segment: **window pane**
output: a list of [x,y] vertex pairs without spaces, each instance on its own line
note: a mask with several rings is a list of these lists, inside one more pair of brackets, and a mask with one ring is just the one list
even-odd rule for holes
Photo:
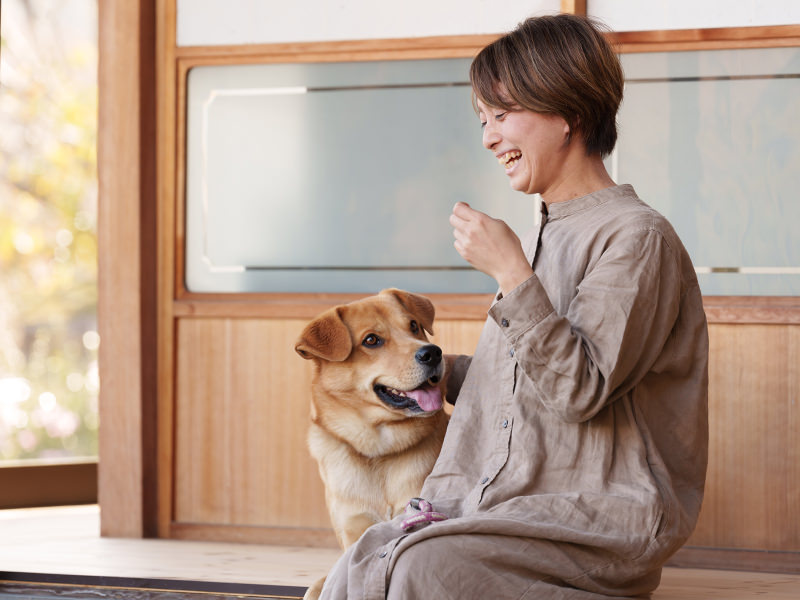
[[796,199],[800,185],[800,48],[778,48],[622,55],[626,76],[625,98],[619,117],[621,128],[616,154],[610,161],[616,178],[633,184],[641,197],[669,217],[691,254],[704,295],[800,295],[800,249],[796,225],[800,220],[800,202]]
[[96,208],[97,10],[94,0],[2,0],[0,67],[0,310],[0,460],[40,459],[97,456],[98,338],[96,320],[97,275]]

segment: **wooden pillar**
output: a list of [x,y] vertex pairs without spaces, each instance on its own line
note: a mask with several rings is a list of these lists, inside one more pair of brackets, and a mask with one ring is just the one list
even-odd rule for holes
[[99,359],[101,384],[98,495],[101,511],[101,535],[118,537],[140,537],[154,533],[149,518],[156,489],[149,478],[154,471],[155,356],[155,205],[155,79],[154,75],[155,25],[152,0],[105,0],[98,3],[99,42],[98,213],[98,317],[101,340]]

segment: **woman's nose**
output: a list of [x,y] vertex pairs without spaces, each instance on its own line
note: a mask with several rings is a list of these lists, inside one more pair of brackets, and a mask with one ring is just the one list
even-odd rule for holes
[[492,150],[500,140],[500,136],[494,125],[487,122],[488,123],[484,126],[482,139],[484,147],[490,150]]

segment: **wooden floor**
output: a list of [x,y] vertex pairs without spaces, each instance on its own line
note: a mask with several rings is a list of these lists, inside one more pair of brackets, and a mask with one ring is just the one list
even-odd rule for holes
[[[0,510],[0,598],[4,597],[3,580],[16,573],[125,578],[143,580],[170,580],[303,588],[325,574],[339,556],[338,550],[185,541],[112,539],[99,537],[99,515],[96,505],[52,509]],[[726,571],[668,568],[664,572],[661,586],[652,596],[652,600],[743,600],[767,598],[778,600],[800,600],[800,575],[787,575]]]

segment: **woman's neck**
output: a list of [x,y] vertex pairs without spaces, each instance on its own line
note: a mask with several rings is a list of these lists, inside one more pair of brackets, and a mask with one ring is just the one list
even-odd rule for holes
[[599,154],[587,156],[582,146],[573,144],[572,150],[567,156],[561,171],[563,177],[553,183],[546,191],[541,193],[543,201],[548,205],[569,200],[587,195],[616,185],[608,173]]

